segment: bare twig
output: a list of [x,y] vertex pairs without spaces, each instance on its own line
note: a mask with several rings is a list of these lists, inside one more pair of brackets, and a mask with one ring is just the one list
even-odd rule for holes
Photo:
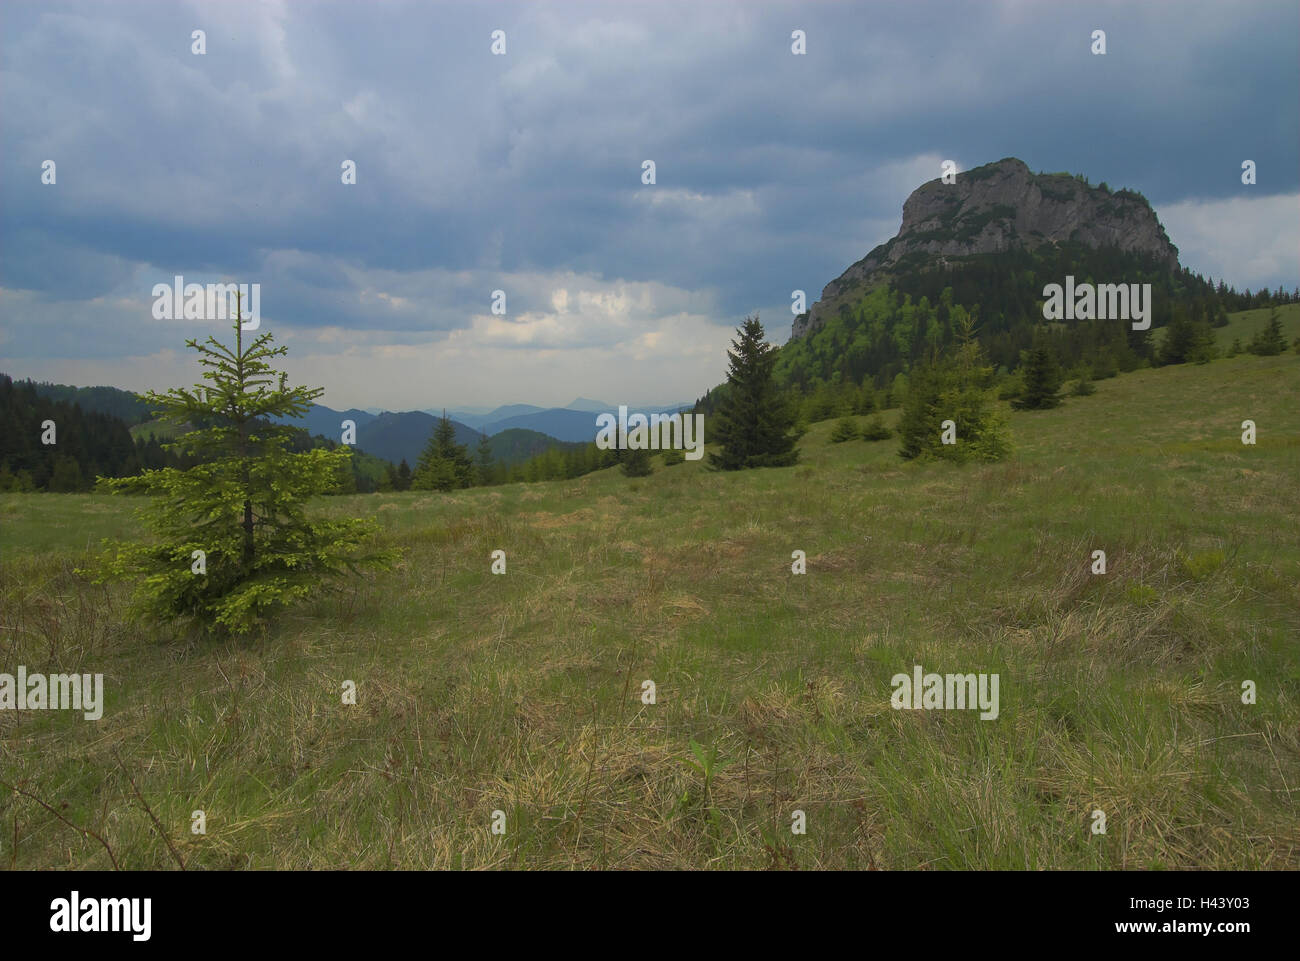
[[113,754],[119,765],[127,776],[133,790],[160,835],[163,839],[172,856],[182,871],[186,870],[184,862],[158,818],[156,817],[138,788],[131,774],[122,761],[115,748]]
[[14,785],[0,782],[0,786],[13,791],[18,794],[34,801],[65,824],[85,837],[93,838],[101,844],[106,851],[115,870],[121,870],[111,847],[102,836],[88,828],[81,827],[71,822],[58,811],[39,797]]

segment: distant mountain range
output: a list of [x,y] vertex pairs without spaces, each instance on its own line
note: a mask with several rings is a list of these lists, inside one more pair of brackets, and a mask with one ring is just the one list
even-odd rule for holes
[[[584,443],[594,440],[596,432],[595,415],[601,412],[617,413],[618,406],[579,396],[566,407],[546,408],[528,404],[511,404],[488,410],[481,408],[467,408],[447,409],[446,414],[459,427],[493,436],[506,430],[523,430],[540,433],[560,441],[571,443]],[[630,410],[647,414],[672,412],[691,409],[691,403],[660,406],[629,406]],[[431,408],[419,412],[438,419],[444,414],[442,408]],[[337,420],[330,427],[337,432]],[[368,412],[353,410],[352,414]],[[363,421],[357,419],[359,429]]]
[[[360,409],[341,411],[314,404],[302,419],[281,419],[336,441],[342,440],[342,421],[351,419],[356,425],[356,446],[367,453],[397,463],[405,459],[413,468],[427,444],[440,418],[424,411],[387,412],[376,415]],[[488,439],[494,460],[508,464],[520,463],[552,447],[569,445],[554,437],[537,431],[522,429],[508,429],[495,432]],[[482,433],[451,417],[457,442],[469,448],[471,456],[477,456],[477,449]]]
[[[512,404],[477,413],[472,409],[446,410],[455,428],[457,441],[475,451],[481,435],[488,434],[494,458],[507,463],[521,462],[551,446],[585,444],[596,439],[596,414],[607,411],[617,414],[617,406],[579,396],[569,407],[549,409],[527,404]],[[340,440],[343,420],[352,419],[357,425],[357,446],[368,453],[396,462],[405,459],[413,466],[443,413],[441,409],[376,414],[364,409],[335,410],[321,405],[314,405],[303,418],[294,422],[313,433]],[[629,408],[647,414],[690,409],[688,404]]]
[[[596,431],[595,421],[597,413],[610,412],[617,414],[619,406],[579,397],[565,407],[544,409],[530,405],[511,405],[497,409],[482,417],[463,421],[490,435],[509,429],[526,429],[540,432],[565,441],[586,443],[594,439]],[[662,406],[629,406],[629,410],[647,414],[672,412],[691,409],[692,405],[688,403]]]
[[[526,404],[513,404],[492,408],[472,407],[446,411],[455,428],[457,442],[466,445],[475,455],[481,435],[487,434],[494,459],[507,464],[519,463],[554,446],[568,447],[593,441],[596,435],[596,414],[607,411],[617,413],[617,406],[579,396],[564,408],[547,408]],[[404,459],[414,466],[442,415],[442,409],[401,412],[391,412],[376,408],[338,410],[316,403],[300,418],[280,418],[284,422],[337,442],[342,440],[342,422],[349,419],[356,424],[356,446],[366,453],[396,463]],[[46,397],[79,403],[84,410],[110,414],[133,426],[151,422],[150,406],[134,393],[111,387],[79,388],[65,385],[39,384],[35,388]],[[629,408],[647,414],[689,409],[689,404]]]

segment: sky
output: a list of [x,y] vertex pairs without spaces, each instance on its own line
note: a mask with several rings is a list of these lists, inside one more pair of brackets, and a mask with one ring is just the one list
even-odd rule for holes
[[[156,391],[199,380],[191,338],[232,336],[219,321],[154,319],[155,283],[260,283],[261,328],[290,349],[282,364],[293,382],[324,387],[327,406],[399,409],[565,403],[579,395],[627,405],[690,402],[725,378],[727,347],[744,317],[757,311],[773,343],[789,339],[792,290],[816,300],[825,284],[899,230],[903,200],[951,158],[960,171],[1013,155],[1037,171],[1069,171],[1144,193],[1188,266],[1240,289],[1300,285],[1300,8],[1291,2],[984,2],[429,2],[6,2],[0,3],[0,370],[18,378]],[[1256,162],[1256,184],[1241,183],[1245,159]],[[1091,53],[1096,29],[1105,30],[1106,55]],[[642,183],[645,160],[655,162],[655,184]],[[793,53],[793,31],[803,31],[806,53]],[[504,315],[491,310],[496,290],[505,292]],[[355,162],[355,183],[344,183],[344,162]]]

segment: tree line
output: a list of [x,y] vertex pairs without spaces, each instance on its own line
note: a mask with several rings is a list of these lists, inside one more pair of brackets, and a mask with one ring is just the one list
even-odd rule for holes
[[0,492],[46,491],[75,492],[91,490],[97,476],[122,477],[138,474],[144,470],[180,464],[178,458],[166,451],[157,438],[133,440],[127,423],[113,415],[83,409],[79,402],[45,396],[32,381],[16,381],[0,373]]

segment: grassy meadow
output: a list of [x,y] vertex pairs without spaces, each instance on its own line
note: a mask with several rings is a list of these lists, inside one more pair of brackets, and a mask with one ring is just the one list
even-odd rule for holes
[[[373,517],[405,557],[396,571],[346,582],[284,615],[264,637],[214,641],[140,627],[123,618],[125,589],[95,587],[74,573],[104,539],[130,535],[135,500],[94,495],[0,495],[0,671],[104,673],[105,705],[97,723],[71,711],[0,712],[0,780],[27,793],[0,790],[0,865],[21,868],[110,868],[139,869],[316,868],[1300,869],[1300,357],[1292,352],[1124,374],[1053,411],[1008,413],[1017,451],[999,465],[905,464],[895,441],[829,443],[833,421],[812,426],[798,467],[720,474],[690,461],[633,481],[613,469],[568,482],[322,499],[322,511]],[[976,711],[892,710],[890,678],[919,664],[927,671],[1000,674],[1000,717],[983,722]],[[1242,420],[1256,421],[1258,445],[1241,444]],[[507,573],[490,574],[491,552],[506,551]],[[807,552],[807,574],[791,574],[793,550]],[[1106,551],[1107,574],[1091,574],[1092,551]],[[357,705],[340,703],[344,680],[357,683]],[[193,811],[206,812],[206,836],[190,833]],[[793,811],[806,812],[807,834],[791,833]],[[1257,703],[1241,703],[1244,680],[1257,684]],[[644,680],[654,680],[657,704],[642,704]],[[1106,834],[1093,834],[1094,810],[1106,813]],[[492,834],[493,811],[505,812],[505,834]]]
[[[1212,329],[1215,336],[1215,344],[1221,355],[1226,355],[1234,341],[1239,341],[1243,352],[1254,336],[1266,327],[1273,308],[1265,307],[1235,312],[1228,315],[1229,322],[1226,326]],[[1278,307],[1279,321],[1284,338],[1289,348],[1300,334],[1300,304],[1287,304]],[[1168,327],[1160,327],[1151,332],[1152,341],[1157,347],[1162,344]]]

